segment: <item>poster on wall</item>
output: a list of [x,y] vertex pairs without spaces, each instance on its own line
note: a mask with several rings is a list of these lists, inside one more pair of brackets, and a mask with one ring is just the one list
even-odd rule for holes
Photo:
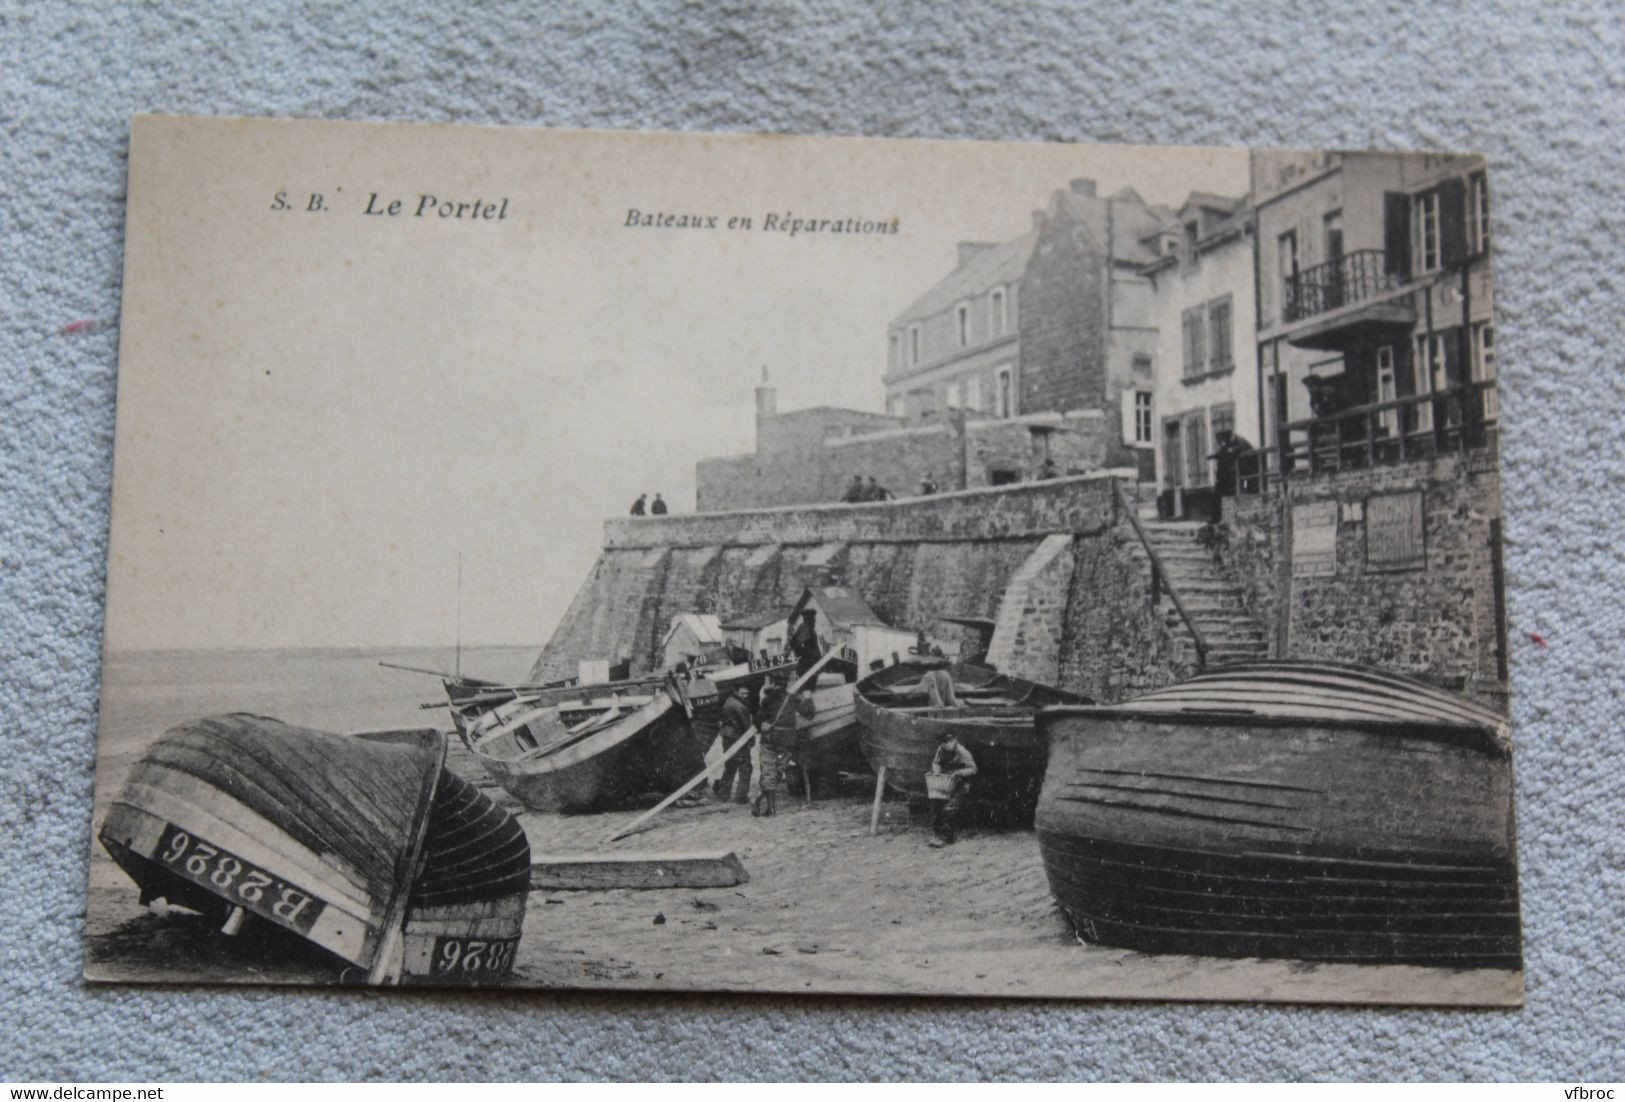
[[1338,502],[1331,500],[1294,505],[1291,512],[1292,528],[1291,559],[1293,576],[1298,577],[1331,576],[1337,574],[1337,542],[1339,507]]
[[[1492,378],[1410,370],[1414,349],[1489,347],[1488,182],[1479,156],[599,132],[141,116],[132,126],[103,678],[85,944],[86,975],[100,982],[343,984],[1514,1006],[1523,998],[1508,728],[1492,591],[1409,586],[1415,575],[1337,571],[1338,508],[1364,500],[1378,465],[1391,486],[1451,486],[1438,526],[1469,561],[1500,517]],[[1420,498],[1401,495],[1367,511],[1372,560],[1415,570]],[[1369,631],[1284,631],[1357,609]],[[1177,488],[1195,521],[1157,514]],[[1390,394],[1394,375],[1439,389]]]

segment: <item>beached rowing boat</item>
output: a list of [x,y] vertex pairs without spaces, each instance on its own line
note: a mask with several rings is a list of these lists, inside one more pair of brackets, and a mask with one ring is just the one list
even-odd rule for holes
[[1520,955],[1509,743],[1505,718],[1469,700],[1396,675],[1349,666],[1284,661],[1226,667],[1115,706],[1052,708],[1039,714],[1051,757],[1036,822],[1043,859],[1055,897],[1086,940],[1150,952],[1518,968]]
[[[886,666],[856,684],[853,704],[863,753],[877,775],[884,767],[884,783],[910,796],[926,796],[925,775],[945,734],[951,729],[976,761],[978,771],[970,791],[970,799],[996,803],[1025,815],[1035,806],[1045,769],[1046,752],[1033,722],[1038,708],[1046,705],[1087,703],[1087,698],[1049,686],[997,673],[994,669],[921,658]],[[951,679],[958,704],[947,706],[930,704],[927,675],[934,670],[945,670]]]
[[523,923],[529,872],[529,845],[515,818],[445,768],[445,735],[435,730],[417,730],[345,736],[295,727],[267,717],[233,714],[191,721],[165,732],[138,761],[103,822],[98,836],[113,858],[138,884],[142,904],[158,899],[199,911],[233,934],[274,926],[308,940],[363,971],[370,982],[393,983],[405,976],[448,982],[475,982],[510,972]]
[[463,734],[464,743],[488,773],[506,790],[532,810],[566,813],[589,812],[618,807],[643,794],[669,792],[704,767],[703,757],[690,733],[678,694],[672,685],[656,683],[626,691],[598,686],[577,687],[560,699],[538,704],[515,702],[479,716]]

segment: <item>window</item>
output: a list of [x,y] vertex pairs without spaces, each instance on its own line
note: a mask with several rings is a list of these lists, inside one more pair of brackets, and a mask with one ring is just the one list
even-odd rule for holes
[[1470,176],[1470,209],[1469,213],[1472,249],[1476,253],[1484,253],[1488,251],[1490,240],[1489,199],[1486,174],[1481,171]]
[[[1393,346],[1384,345],[1378,348],[1376,354],[1377,376],[1377,403],[1383,403],[1394,401],[1397,395]],[[1396,419],[1394,410],[1384,410],[1377,416],[1383,435],[1391,435],[1395,432]]]
[[1196,259],[1196,253],[1199,236],[1199,221],[1193,220],[1184,224],[1184,234],[1185,258],[1187,263],[1194,263]]
[[1183,377],[1188,378],[1198,377],[1206,372],[1206,362],[1204,338],[1205,312],[1203,307],[1197,306],[1185,310],[1182,315],[1183,339]]
[[1231,296],[1226,295],[1210,302],[1207,307],[1208,323],[1208,346],[1211,359],[1209,370],[1216,372],[1233,368],[1232,351]]
[[1296,313],[1297,285],[1299,267],[1296,232],[1288,231],[1277,236],[1277,269],[1282,282],[1282,314],[1284,320]]
[[[1493,325],[1487,321],[1473,325],[1473,354],[1472,377],[1474,381],[1493,383],[1496,379]],[[1483,416],[1486,421],[1498,421],[1498,391],[1493,385],[1482,392],[1482,404]]]
[[910,365],[919,365],[921,358],[921,327],[917,324],[912,326],[909,331],[910,345]]
[[992,291],[990,297],[990,333],[994,336],[1002,336],[1006,331],[1008,322],[1006,307],[1006,294],[1003,288],[999,288]]
[[1200,410],[1185,418],[1184,427],[1185,485],[1191,487],[1208,485],[1207,435],[1204,415]]
[[1152,408],[1153,392],[1144,390],[1136,390],[1134,394],[1134,443],[1139,444],[1151,444],[1153,439],[1153,412]]
[[958,341],[960,348],[968,345],[970,341],[970,332],[969,321],[970,309],[968,305],[961,303],[956,308],[956,318]]
[[964,405],[967,410],[983,412],[981,380],[981,376],[973,376],[965,380],[965,394]]
[[1440,221],[1440,196],[1437,190],[1418,194],[1415,205],[1417,230],[1417,255],[1419,263],[1419,271],[1423,273],[1437,271],[1441,266]]
[[1341,211],[1334,211],[1324,216],[1325,259],[1331,263],[1340,260],[1344,254],[1344,242]]
[[1013,415],[1012,373],[1010,368],[1006,367],[998,369],[997,376],[996,408],[995,412],[998,417],[1007,418]]
[[[1439,388],[1438,383],[1442,382],[1446,361],[1446,342],[1444,334],[1434,334],[1430,340],[1425,334],[1416,338],[1415,356],[1413,362],[1413,393],[1417,395],[1429,395]],[[1414,417],[1407,417],[1407,428],[1411,431],[1427,431],[1433,429],[1433,412],[1431,403],[1423,403],[1416,406]]]

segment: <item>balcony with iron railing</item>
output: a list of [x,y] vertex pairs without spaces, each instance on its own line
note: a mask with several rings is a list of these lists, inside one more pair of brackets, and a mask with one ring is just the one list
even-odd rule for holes
[[1378,298],[1401,289],[1408,282],[1404,274],[1390,270],[1384,251],[1379,249],[1363,249],[1350,252],[1334,260],[1313,266],[1283,280],[1282,320],[1288,323],[1299,321],[1355,304]]
[[1256,494],[1278,483],[1282,476],[1309,475],[1431,459],[1439,456],[1495,448],[1499,400],[1494,379],[1461,384],[1446,390],[1353,407],[1328,415],[1278,425],[1276,445],[1243,453],[1237,460],[1237,491],[1242,494]]

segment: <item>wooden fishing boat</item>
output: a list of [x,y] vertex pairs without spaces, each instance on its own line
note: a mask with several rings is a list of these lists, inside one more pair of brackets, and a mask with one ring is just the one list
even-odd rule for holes
[[1038,717],[1051,757],[1037,816],[1039,842],[1053,894],[1085,940],[1149,952],[1519,968],[1520,948],[1509,745],[1506,719],[1472,701],[1404,677],[1357,667],[1284,661],[1230,666],[1114,706],[1046,708]]
[[345,736],[296,727],[266,717],[232,714],[191,721],[165,732],[138,761],[102,823],[99,840],[139,887],[142,904],[161,898],[218,920],[226,934],[272,926],[302,937],[364,972],[369,982],[388,983],[407,977],[470,983],[510,972],[522,929],[529,878],[529,845],[518,821],[445,767],[445,735],[432,729]]
[[574,678],[538,685],[518,685],[508,686],[488,684],[472,692],[455,691],[448,682],[447,693],[450,713],[454,727],[464,737],[471,725],[493,710],[504,709],[506,715],[511,716],[530,709],[617,692],[625,693],[646,692],[664,681],[663,675],[652,674],[634,678],[583,686]]
[[568,813],[599,811],[619,806],[645,793],[671,791],[704,767],[703,756],[690,732],[676,691],[670,684],[657,684],[639,692],[597,692],[602,686],[581,687],[561,700],[509,710],[505,707],[487,713],[473,722],[462,737],[469,750],[493,778],[524,805],[538,811]]
[[[1045,769],[1046,751],[1034,724],[1038,708],[1049,705],[1088,703],[1087,697],[996,672],[992,668],[948,663],[939,659],[912,659],[879,669],[855,685],[854,704],[862,750],[870,766],[891,787],[910,796],[927,796],[925,775],[946,732],[953,731],[979,767],[969,798],[996,803],[1025,814],[1035,805]],[[933,669],[944,669],[951,675],[958,706],[930,705],[925,675]]]

